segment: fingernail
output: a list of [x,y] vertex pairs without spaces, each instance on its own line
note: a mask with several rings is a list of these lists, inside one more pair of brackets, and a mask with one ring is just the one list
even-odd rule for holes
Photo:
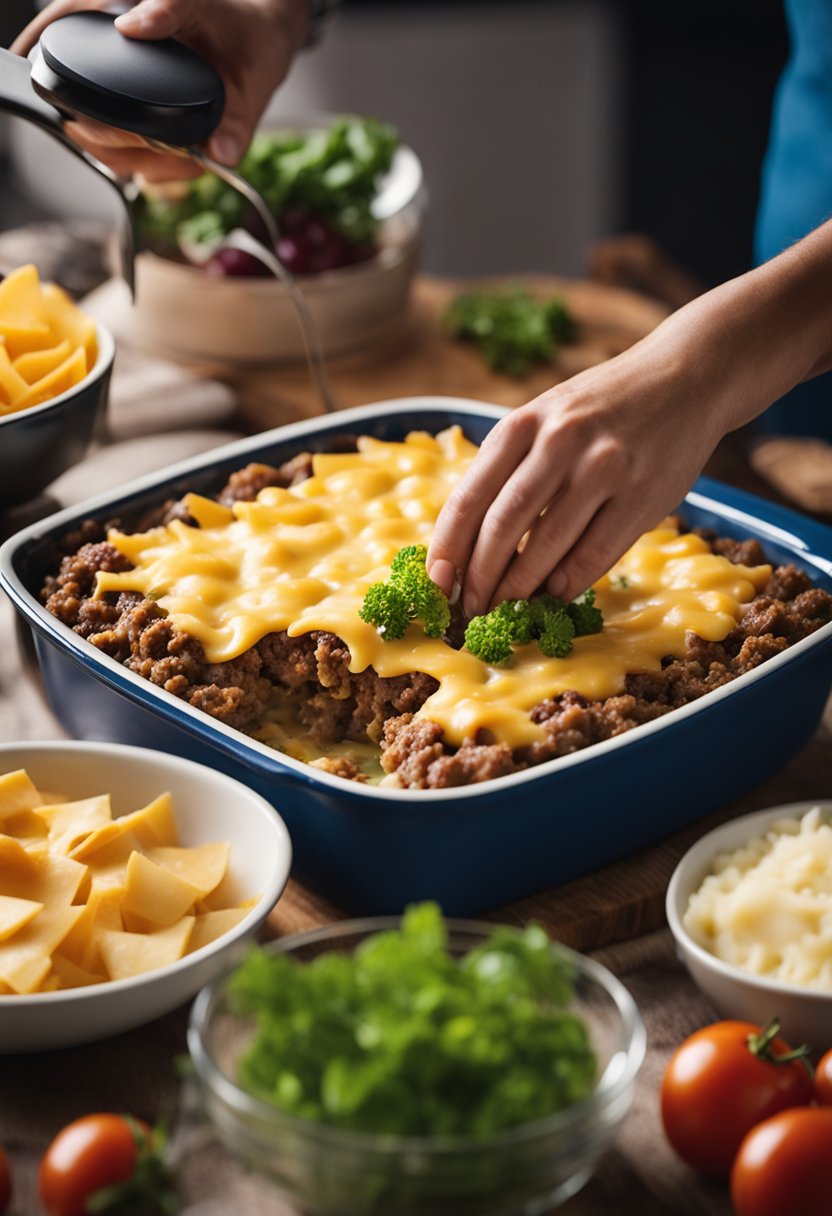
[[463,611],[466,618],[470,620],[479,613],[479,601],[477,597],[473,595],[466,595],[463,600]]
[[211,151],[217,160],[230,166],[236,165],[242,156],[243,150],[241,143],[233,136],[226,133],[218,133],[211,141]]
[[452,593],[456,577],[456,570],[452,563],[445,559],[437,559],[432,564],[428,572],[431,581],[435,584],[449,597]]
[[115,23],[116,28],[120,30],[126,29],[137,32],[153,25],[158,15],[160,6],[151,0],[146,0],[145,4],[141,3],[116,18]]
[[567,585],[567,576],[562,570],[555,570],[549,577],[547,581],[547,588],[550,594],[556,598],[560,598]]

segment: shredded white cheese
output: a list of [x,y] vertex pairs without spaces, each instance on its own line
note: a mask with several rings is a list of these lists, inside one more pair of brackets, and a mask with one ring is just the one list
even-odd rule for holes
[[764,836],[754,838],[733,852],[717,855],[713,869],[691,899],[682,923],[695,941],[718,958],[751,973],[808,988],[832,992],[832,823],[821,807],[814,807],[799,819],[785,818],[774,823]]

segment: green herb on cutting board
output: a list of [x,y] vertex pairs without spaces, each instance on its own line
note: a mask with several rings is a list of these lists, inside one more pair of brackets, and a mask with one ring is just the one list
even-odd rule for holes
[[448,951],[446,925],[436,904],[409,907],[399,928],[367,937],[351,956],[334,950],[304,964],[286,955],[253,948],[230,982],[230,998],[238,1012],[256,1019],[255,1035],[239,1066],[239,1081],[246,1090],[291,1115],[357,1131],[407,1135],[484,1135],[544,1117],[586,1098],[596,1081],[597,1062],[584,1021],[567,1008],[573,996],[571,966],[538,925],[520,930],[499,926],[484,943],[458,959]]
[[474,342],[491,369],[518,378],[526,375],[534,364],[551,361],[559,345],[574,339],[576,326],[562,298],[537,299],[524,289],[516,287],[466,292],[457,297],[446,310],[443,320],[447,329],[455,338]]

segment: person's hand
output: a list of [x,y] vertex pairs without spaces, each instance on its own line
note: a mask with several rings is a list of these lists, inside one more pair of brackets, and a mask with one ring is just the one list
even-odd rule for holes
[[690,302],[630,350],[561,384],[501,420],[487,436],[478,455],[440,513],[426,561],[430,577],[450,596],[459,580],[465,615],[474,616],[507,599],[526,598],[543,586],[556,597],[571,600],[603,575],[633,542],[679,504],[722,436],[753,418],[796,384],[832,367],[832,221],[771,262]]
[[577,375],[503,418],[486,438],[475,461],[440,513],[426,563],[431,577],[449,594],[459,571],[466,617],[475,615],[506,599],[526,598],[543,585],[554,595],[569,600],[585,590],[644,532],[678,505],[723,433],[704,415],[699,387],[664,357],[661,342],[645,343],[604,364]]
[[[272,94],[285,77],[294,54],[305,38],[309,19],[309,0],[142,0],[116,20],[116,26],[122,34],[139,39],[177,38],[208,60],[221,75],[226,89],[226,105],[222,120],[207,145],[208,154],[226,165],[236,165],[249,143],[255,127]],[[90,153],[121,175],[140,173],[149,181],[176,180],[201,173],[199,166],[175,156],[167,156],[149,149],[141,137],[85,119],[66,123],[66,132]],[[22,31],[10,49],[25,56],[51,21],[80,9],[108,9],[112,0],[54,0]]]

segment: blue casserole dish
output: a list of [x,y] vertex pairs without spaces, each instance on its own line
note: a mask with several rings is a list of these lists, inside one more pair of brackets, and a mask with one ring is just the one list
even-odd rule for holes
[[[433,432],[457,423],[478,443],[504,412],[496,407],[444,398],[421,398],[387,402],[292,425],[231,444],[52,517],[17,534],[0,549],[0,580],[31,630],[50,702],[60,721],[75,737],[119,741],[175,752],[211,765],[250,785],[274,804],[288,825],[293,841],[296,876],[352,911],[394,914],[410,901],[435,898],[450,915],[469,915],[579,876],[655,842],[758,784],[799,750],[817,728],[832,681],[832,623],[724,687],[663,718],[585,750],[503,778],[463,788],[424,791],[377,788],[354,784],[304,765],[213,720],[119,665],[48,614],[38,600],[51,542],[90,518],[105,520],[156,505],[189,490],[214,494],[232,471],[253,460],[279,464],[302,450],[330,450],[335,435],[363,433],[394,441],[416,428]],[[721,535],[759,538],[773,563],[794,562],[825,588],[832,591],[832,528],[703,478],[681,508],[689,525],[713,528]]]

